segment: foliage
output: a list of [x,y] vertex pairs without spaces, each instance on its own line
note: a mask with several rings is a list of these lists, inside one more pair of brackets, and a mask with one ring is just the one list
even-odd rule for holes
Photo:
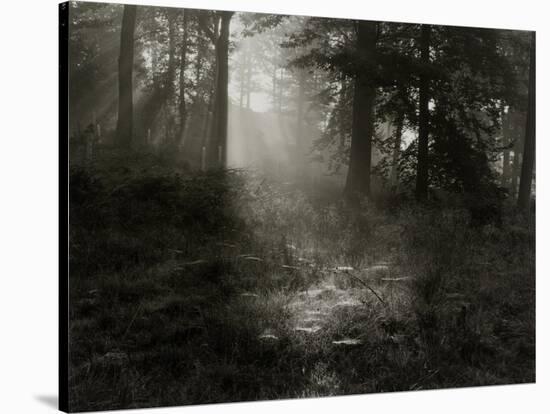
[[[104,161],[91,171],[71,170],[71,319],[71,409],[88,410],[235,401],[525,382],[534,381],[534,233],[508,212],[505,230],[491,225],[470,227],[468,210],[452,207],[434,209],[402,207],[389,214],[369,205],[359,212],[336,200],[325,202],[291,187],[237,171],[199,174],[163,159],[164,168],[155,167],[160,159],[129,157],[121,169],[120,156],[113,154],[110,162]],[[336,289],[322,284],[335,268],[343,265],[358,269],[386,260],[392,263],[392,275],[405,281],[391,282],[365,280],[384,297],[385,306],[361,285],[356,285],[342,273],[333,273]],[[330,305],[324,329],[314,335],[295,331],[296,308],[307,306],[315,295]],[[338,294],[360,299],[363,304],[349,309],[338,305]],[[354,346],[336,345],[334,340],[358,336],[363,342]],[[277,339],[260,339],[266,330]]]

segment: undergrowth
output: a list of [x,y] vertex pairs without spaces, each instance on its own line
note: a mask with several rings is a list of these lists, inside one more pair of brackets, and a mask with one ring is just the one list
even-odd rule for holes
[[[317,396],[527,382],[535,380],[535,262],[534,227],[508,210],[501,225],[471,226],[469,211],[458,208],[435,209],[408,204],[388,212],[367,204],[358,209],[338,200],[318,200],[294,186],[273,182],[245,171],[190,172],[184,165],[159,168],[157,159],[138,157],[105,159],[87,167],[72,166],[70,173],[70,408],[75,411]],[[322,330],[311,334],[295,331],[295,306],[307,306],[308,291],[321,287],[315,303],[333,303]],[[338,306],[336,294],[357,298],[361,306]],[[358,338],[358,343],[347,346],[334,343],[343,338]],[[328,279],[334,281],[334,290],[324,288]]]

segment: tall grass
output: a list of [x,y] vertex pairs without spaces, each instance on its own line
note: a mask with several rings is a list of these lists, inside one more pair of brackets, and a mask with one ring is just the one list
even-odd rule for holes
[[[186,168],[151,156],[105,157],[85,168],[73,166],[70,175],[70,408],[77,411],[345,394],[534,381],[534,230],[508,212],[503,226],[471,226],[468,211],[456,208],[434,210],[406,205],[388,212],[369,205],[357,210],[338,200],[316,200],[297,188],[242,171],[189,172]],[[295,330],[296,310],[318,305],[326,308],[323,330],[312,334]],[[354,283],[339,267],[348,268],[383,298],[383,303],[361,284]],[[360,306],[337,306],[341,296],[359,300]],[[346,346],[333,343],[343,338],[358,338],[358,344]],[[380,275],[371,271],[382,262],[389,270]],[[321,292],[316,298],[309,293],[315,288]]]

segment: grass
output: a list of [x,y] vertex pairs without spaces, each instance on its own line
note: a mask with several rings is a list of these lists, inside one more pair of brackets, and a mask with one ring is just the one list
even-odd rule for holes
[[[151,156],[131,155],[124,158],[107,156],[85,168],[72,166],[70,176],[70,409],[76,411],[305,397],[528,382],[535,381],[535,258],[534,225],[505,210],[502,226],[471,226],[468,211],[457,207],[436,208],[407,205],[387,210],[369,204],[358,210],[341,201],[322,199],[291,185],[273,182],[248,172],[234,170],[199,173]],[[349,339],[358,341],[353,345],[334,343]],[[318,326],[314,333],[298,329]],[[380,301],[364,284],[380,295]]]

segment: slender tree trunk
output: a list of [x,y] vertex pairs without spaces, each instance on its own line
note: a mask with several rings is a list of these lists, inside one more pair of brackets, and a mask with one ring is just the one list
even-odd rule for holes
[[298,83],[297,111],[296,126],[296,143],[297,147],[301,149],[303,141],[303,123],[304,111],[305,89],[306,76],[304,70],[300,68]]
[[[214,97],[215,92],[214,83],[208,95],[208,101],[205,106],[204,122],[203,127],[203,135],[202,146],[208,147],[208,140],[211,135],[213,127],[213,122],[211,122],[211,118],[214,111],[215,95]],[[215,79],[217,76],[215,73]]]
[[431,30],[430,25],[422,25],[421,30],[420,48],[421,56],[421,62],[423,66],[420,76],[419,95],[419,124],[418,149],[416,187],[416,198],[421,201],[427,199],[428,187],[428,155],[429,133],[429,93],[430,83],[429,78],[425,71],[430,62],[429,53]]
[[164,83],[166,94],[169,104],[170,104],[173,97],[174,89],[174,83],[176,64],[175,58],[176,50],[176,42],[175,35],[176,37],[175,16],[172,10],[168,12],[168,28],[169,32],[168,37],[168,66]]
[[179,139],[180,143],[184,141],[184,136],[187,117],[187,111],[185,97],[185,70],[187,63],[187,34],[188,12],[184,10],[183,12],[182,43],[181,47],[180,66],[179,89],[179,116],[180,120]]
[[251,86],[252,76],[252,60],[249,52],[248,51],[247,55],[246,76],[246,107],[249,111],[251,103],[251,90],[252,84]]
[[514,198],[518,195],[518,185],[519,177],[521,169],[521,160],[522,156],[521,151],[521,144],[520,139],[516,139],[514,146],[514,154],[512,164],[511,190],[511,194]]
[[[354,88],[352,133],[349,165],[345,189],[345,196],[353,200],[362,195],[370,197],[371,152],[371,146],[374,129],[374,109],[376,90],[372,77],[368,70],[362,69],[355,77]],[[368,21],[359,21],[358,25],[357,40],[357,50],[362,61],[371,67],[375,67],[375,58],[377,35],[377,23]]]
[[122,21],[118,77],[119,89],[118,115],[117,124],[117,144],[123,148],[130,148],[132,144],[133,130],[133,83],[132,79],[133,75],[134,47],[134,35],[136,18],[137,6],[133,5],[125,5],[124,8]]
[[239,101],[239,108],[242,110],[244,107],[245,86],[244,76],[244,65],[242,65],[240,69],[240,82]]
[[342,75],[341,82],[341,88],[339,100],[338,121],[339,125],[340,143],[340,150],[343,151],[345,147],[346,141],[346,118],[347,108],[346,104],[348,92],[349,87],[345,75]]
[[174,123],[175,123],[173,110],[174,100],[174,84],[176,69],[176,17],[174,9],[173,10],[168,11],[168,52],[168,66],[164,82],[165,100],[166,98],[165,115],[166,120],[165,129],[165,142],[171,144],[175,144]]
[[242,45],[241,53],[239,61],[239,84],[240,88],[239,95],[239,105],[240,109],[244,109],[245,86],[246,82],[247,54],[248,54],[246,40]]
[[[504,188],[508,188],[508,183],[510,176],[510,149],[503,149],[503,162],[502,167],[501,186]],[[508,113],[504,113],[504,109],[501,114],[502,122],[502,142],[503,146],[508,146],[510,143],[510,114],[511,108],[508,108]]]
[[396,188],[398,183],[398,170],[399,158],[401,146],[402,134],[404,119],[403,113],[399,113],[396,120],[396,125],[394,133],[394,140],[392,160],[392,165],[390,177],[391,188]]
[[510,151],[506,149],[503,153],[503,165],[502,169],[501,186],[505,188],[509,187],[508,186],[508,181],[510,173]]
[[200,92],[201,88],[200,89],[201,77],[201,71],[203,63],[203,58],[204,50],[203,52],[204,45],[198,37],[196,41],[197,43],[197,54],[195,62],[195,103],[198,104],[202,100],[202,96]]
[[228,72],[229,32],[230,22],[234,12],[222,11],[221,13],[221,21],[220,30],[216,44],[216,62],[217,66],[216,77],[216,87],[212,138],[210,147],[208,151],[209,157],[209,164],[213,166],[225,167],[227,159],[227,138],[228,116],[228,83],[229,77]]
[[277,112],[277,66],[274,65],[272,75],[272,92],[273,112]]
[[536,112],[536,99],[535,95],[536,75],[536,41],[535,32],[532,32],[530,51],[529,82],[527,116],[523,155],[520,184],[518,195],[518,207],[523,211],[528,211],[530,202],[534,162],[535,158]]
[[284,68],[280,68],[279,88],[278,93],[278,112],[280,116],[282,112],[283,88],[284,70]]

